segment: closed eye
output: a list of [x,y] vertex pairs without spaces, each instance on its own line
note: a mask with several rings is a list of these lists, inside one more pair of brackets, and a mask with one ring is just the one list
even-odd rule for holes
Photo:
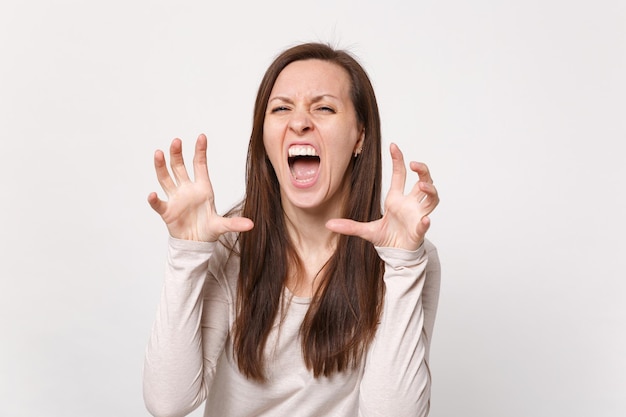
[[290,109],[286,106],[277,106],[271,109],[271,113],[276,113],[286,111]]
[[322,106],[317,108],[318,111],[329,113],[336,113],[336,111],[332,108],[328,106]]

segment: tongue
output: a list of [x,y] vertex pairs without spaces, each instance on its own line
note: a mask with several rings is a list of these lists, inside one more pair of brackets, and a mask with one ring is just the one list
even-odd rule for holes
[[297,181],[307,181],[312,179],[316,174],[318,170],[319,166],[319,158],[296,158],[291,167],[292,174]]

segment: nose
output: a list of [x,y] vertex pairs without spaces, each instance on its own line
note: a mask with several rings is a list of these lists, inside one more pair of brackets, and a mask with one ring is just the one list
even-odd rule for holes
[[313,125],[310,116],[308,112],[304,110],[295,110],[292,114],[289,121],[289,128],[294,132],[299,135],[301,135],[307,132],[313,128]]

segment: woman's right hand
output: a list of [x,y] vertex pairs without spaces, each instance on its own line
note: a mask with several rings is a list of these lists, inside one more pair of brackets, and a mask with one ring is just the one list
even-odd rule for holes
[[241,232],[250,230],[254,225],[250,219],[241,217],[224,218],[216,213],[214,195],[208,172],[206,155],[207,147],[207,137],[202,133],[197,139],[193,161],[194,181],[190,179],[184,164],[182,153],[182,142],[179,138],[173,140],[170,147],[170,165],[174,179],[170,175],[167,168],[164,153],[160,150],[156,151],[154,157],[155,168],[158,180],[167,197],[167,201],[161,200],[154,191],[148,197],[148,201],[151,206],[161,217],[165,223],[171,236],[179,239],[212,242],[217,240],[223,234],[227,232]]

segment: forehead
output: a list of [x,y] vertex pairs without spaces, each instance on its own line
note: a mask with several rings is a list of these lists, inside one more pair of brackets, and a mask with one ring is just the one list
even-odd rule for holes
[[349,99],[351,84],[350,78],[346,70],[340,66],[332,62],[315,59],[311,59],[292,62],[283,69],[277,78],[272,90],[272,96],[277,95],[318,95],[327,94],[334,95],[338,98]]

